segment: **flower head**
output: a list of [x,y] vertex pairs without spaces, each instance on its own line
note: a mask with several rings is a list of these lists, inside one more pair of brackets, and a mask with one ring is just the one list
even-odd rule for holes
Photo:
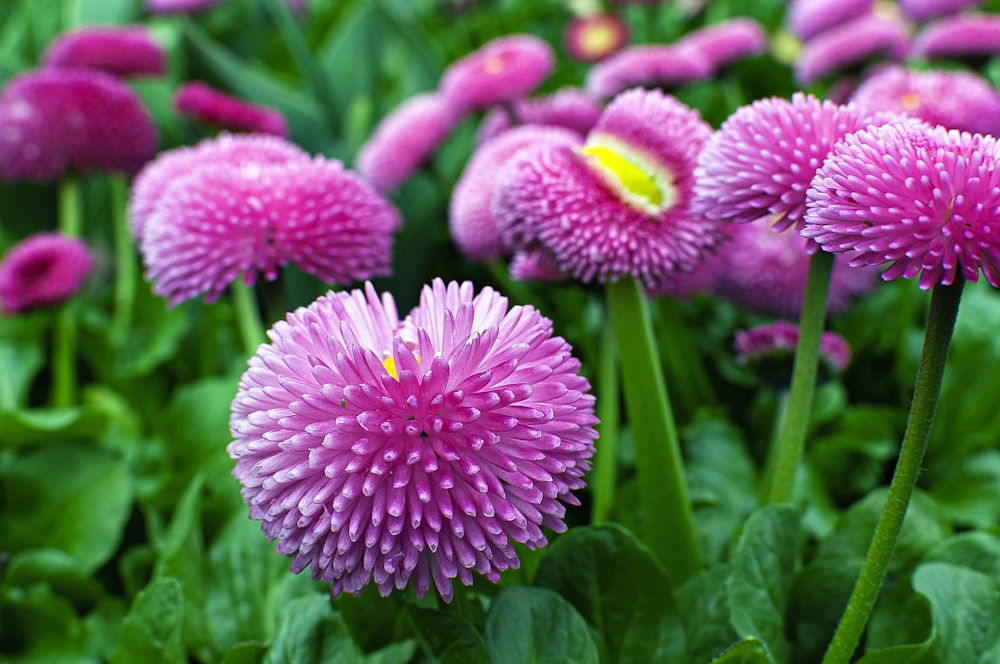
[[571,57],[582,62],[596,62],[619,50],[628,42],[629,34],[627,25],[617,14],[606,12],[596,12],[574,17],[566,27],[563,40],[566,51]]
[[817,241],[825,251],[848,253],[852,265],[877,265],[892,263],[883,274],[885,280],[918,277],[921,289],[954,282],[959,273],[970,281],[977,281],[980,268],[991,286],[1000,287],[1000,235],[996,225],[1000,202],[1000,154],[995,137],[933,127],[890,124],[849,134],[837,145],[812,182],[803,235]]
[[42,69],[20,75],[9,81],[0,96],[0,177],[9,180],[49,181],[64,176],[71,168],[83,172],[94,170],[119,171],[132,175],[154,154],[158,140],[155,126],[143,104],[127,85],[109,74],[95,70],[77,69]]
[[566,275],[560,272],[550,251],[540,247],[534,247],[529,249],[521,249],[514,252],[509,265],[509,273],[513,279],[521,281],[561,281],[566,279]]
[[93,268],[93,257],[87,245],[81,240],[56,233],[38,233],[23,240],[11,248],[0,263],[0,309],[7,315],[17,314],[63,301],[75,295],[81,288]]
[[811,83],[839,71],[860,65],[874,58],[886,58],[892,60],[901,60],[905,58],[910,47],[910,37],[908,25],[898,17],[869,14],[851,20],[824,31],[805,43],[794,68],[796,79],[803,83]]
[[828,29],[832,28],[846,22],[855,17],[870,14],[875,0],[840,0],[834,3],[827,0],[792,0],[786,14],[786,22],[789,29],[795,36],[802,40],[809,40]]
[[192,13],[204,10],[220,3],[223,0],[146,0],[146,9],[152,13]]
[[811,179],[834,144],[847,133],[860,129],[874,122],[884,122],[892,116],[881,116],[855,105],[840,105],[796,92],[791,99],[767,98],[737,109],[712,136],[699,156],[696,174],[694,209],[710,219],[725,222],[750,222],[767,218],[778,232],[800,222],[805,212],[805,196]]
[[482,145],[471,157],[454,188],[449,209],[449,220],[452,237],[461,252],[474,260],[490,261],[510,252],[510,248],[505,244],[492,210],[496,178],[503,165],[518,151],[531,145],[548,144],[574,146],[581,144],[583,139],[567,129],[537,125],[521,125],[511,129]]
[[433,584],[446,601],[451,599],[454,578],[471,585],[474,571],[496,583],[502,570],[519,566],[514,541],[534,548],[547,544],[540,527],[563,532],[564,503],[579,504],[571,492],[583,487],[596,435],[593,397],[567,342],[553,335],[551,322],[529,306],[509,307],[506,299],[488,287],[476,294],[472,284],[436,281],[423,289],[419,305],[401,322],[390,294],[379,297],[369,283],[363,291],[330,293],[275,324],[241,379],[230,422],[234,440],[228,448],[252,518],[260,520],[267,537],[278,540],[277,553],[293,556],[293,572],[311,567],[313,577],[332,583],[332,593],[360,593],[373,582],[384,596],[411,583],[419,597]]
[[937,70],[915,71],[899,66],[887,66],[862,82],[852,95],[852,101],[873,110],[884,110],[907,114],[931,124],[941,124],[948,128],[977,133],[1000,134],[1000,95],[988,80],[970,71],[953,71]]
[[451,104],[461,109],[482,109],[498,103],[514,100],[528,94],[537,88],[551,72],[554,64],[554,54],[551,48],[545,41],[527,34],[514,34],[496,39],[451,64],[442,75],[438,90]]
[[450,133],[461,119],[461,113],[444,97],[435,93],[426,93],[411,97],[398,106],[380,121],[369,138],[357,153],[355,163],[357,170],[380,191],[391,191],[407,180],[431,155]]
[[101,70],[113,75],[125,77],[138,75],[159,76],[165,72],[165,53],[145,27],[136,25],[119,27],[101,26],[89,26],[59,35],[50,43],[42,58],[43,64],[48,67],[81,67]]
[[174,108],[182,115],[194,118],[206,124],[230,130],[270,134],[284,137],[288,136],[288,128],[284,115],[275,109],[247,102],[239,98],[225,93],[199,81],[192,81],[181,84],[174,97]]
[[674,47],[682,50],[689,49],[697,53],[709,61],[715,69],[731,62],[747,56],[759,53],[765,49],[768,43],[768,37],[763,27],[755,20],[743,17],[737,17],[690,32],[674,43]]
[[398,212],[357,175],[343,169],[339,161],[318,158],[270,163],[211,162],[175,180],[163,190],[144,226],[139,245],[145,261],[147,278],[154,282],[153,292],[168,298],[173,305],[205,292],[207,301],[215,300],[241,272],[246,283],[253,284],[258,273],[274,280],[278,269],[290,262],[327,283],[344,284],[390,273],[393,234],[401,224]]
[[493,210],[506,243],[517,249],[540,245],[551,251],[559,271],[585,281],[614,281],[624,276],[639,279],[653,290],[673,273],[688,269],[703,249],[715,243],[714,224],[689,212],[695,157],[712,131],[696,111],[660,92],[636,89],[619,95],[605,110],[583,146],[541,145],[519,150],[498,174]]
[[[755,368],[759,374],[777,387],[786,387],[791,376],[792,365],[799,337],[799,327],[792,323],[781,320],[757,326],[737,333],[734,344],[738,364]],[[822,367],[833,374],[842,373],[851,362],[851,348],[846,339],[840,335],[829,331],[823,331],[820,337],[819,355]]]
[[599,98],[610,98],[625,90],[637,86],[653,86],[664,87],[681,85],[710,77],[714,71],[713,63],[702,52],[692,49],[684,49],[669,45],[636,45],[628,47],[594,65],[588,73],[585,86],[589,93]]
[[981,5],[984,0],[898,0],[899,7],[907,16],[916,21],[924,21],[933,18],[957,13],[967,8]]
[[912,45],[911,54],[918,57],[929,58],[974,57],[997,54],[1000,50],[1000,16],[995,14],[975,13],[967,13],[943,18],[928,24],[919,32]]
[[487,113],[480,124],[476,138],[477,144],[482,144],[514,126],[523,125],[547,125],[569,129],[584,137],[597,122],[603,108],[599,100],[580,88],[566,87],[546,96],[519,99],[509,103],[509,109],[502,106],[495,107]]

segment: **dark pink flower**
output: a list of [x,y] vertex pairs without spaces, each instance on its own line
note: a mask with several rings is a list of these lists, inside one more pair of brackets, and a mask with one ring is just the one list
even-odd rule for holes
[[158,141],[156,129],[150,116],[140,100],[128,86],[118,79],[101,71],[81,69],[42,69],[19,75],[8,82],[0,95],[0,177],[7,180],[49,181],[60,177],[73,169],[82,172],[96,170],[134,173],[153,155]]
[[981,0],[898,0],[898,4],[904,13],[913,20],[924,21],[933,18],[957,13],[965,9],[983,4]]
[[607,12],[596,12],[574,17],[566,26],[563,37],[564,46],[569,56],[582,62],[596,62],[620,50],[629,41],[629,33],[627,25],[618,15]]
[[539,125],[522,125],[513,128],[479,147],[467,163],[453,190],[449,212],[449,221],[452,237],[461,252],[474,260],[491,261],[509,253],[511,249],[504,242],[492,210],[496,178],[503,165],[519,150],[532,145],[547,144],[573,146],[582,144],[583,139],[569,130]]
[[786,22],[789,29],[795,36],[802,40],[809,40],[828,29],[832,28],[857,17],[870,14],[875,0],[839,0],[835,2],[828,0],[791,0],[786,16]]
[[840,105],[797,92],[790,100],[775,98],[762,99],[737,109],[709,139],[698,159],[693,208],[711,220],[723,222],[750,222],[766,219],[778,232],[800,222],[805,212],[806,191],[813,176],[834,144],[846,134],[864,127],[873,122],[884,122],[894,117],[888,114],[880,115],[856,105]]
[[381,191],[391,191],[400,186],[422,166],[461,120],[461,114],[447,99],[437,93],[426,93],[411,97],[398,106],[380,121],[369,138],[361,147],[356,155],[355,166],[362,175]]
[[518,150],[498,175],[493,210],[505,241],[515,249],[541,247],[551,252],[559,271],[585,282],[610,282],[627,276],[641,281],[653,291],[674,273],[688,269],[715,240],[714,223],[689,212],[694,161],[711,130],[696,111],[660,92],[636,89],[619,95],[607,108],[582,147],[543,145]]
[[882,275],[885,280],[919,277],[919,287],[927,290],[938,284],[952,284],[960,273],[969,281],[977,281],[980,269],[991,286],[1000,287],[1000,229],[996,223],[1000,209],[1000,155],[995,137],[933,127],[895,124],[869,128],[849,135],[839,142],[812,181],[803,235],[817,241],[826,252],[846,252],[852,265],[879,265],[891,263]]
[[164,51],[144,26],[133,25],[129,26],[89,26],[61,34],[51,42],[42,57],[43,64],[48,67],[80,67],[101,70],[113,75],[123,77],[140,75],[149,76],[161,76],[165,71],[166,64]]
[[63,301],[72,297],[79,291],[93,268],[93,257],[87,245],[81,240],[56,233],[38,233],[23,240],[10,249],[0,263],[0,309],[7,315],[17,314]]
[[910,33],[906,23],[895,17],[870,14],[856,18],[824,31],[805,43],[795,64],[794,71],[797,80],[803,83],[810,83],[830,75],[875,59],[903,60],[910,49]]
[[565,504],[579,504],[572,492],[582,488],[596,439],[593,397],[567,342],[553,335],[552,323],[531,307],[509,306],[506,299],[488,287],[476,294],[471,283],[435,281],[423,289],[419,306],[401,321],[391,294],[378,295],[369,283],[364,290],[330,293],[275,324],[241,378],[230,421],[233,442],[227,447],[251,515],[276,544],[277,553],[293,557],[292,572],[311,568],[312,577],[331,583],[332,594],[359,593],[373,583],[384,596],[411,583],[419,598],[433,585],[446,602],[452,599],[454,578],[470,586],[475,572],[496,583],[502,571],[519,565],[514,541],[533,549],[548,543],[541,528],[564,532]]
[[[770,377],[780,373],[782,379],[774,380],[777,384],[787,386],[787,380],[791,375],[792,364],[800,333],[798,325],[780,320],[757,326],[737,333],[734,344],[737,362],[742,365],[753,366]],[[846,339],[840,335],[829,331],[823,331],[820,338],[819,356],[822,363],[833,374],[841,373],[850,365],[851,349]]]
[[271,163],[211,162],[175,180],[163,190],[144,226],[139,245],[145,261],[147,278],[153,282],[153,291],[175,304],[203,293],[212,302],[240,274],[246,283],[253,284],[259,272],[268,280],[276,278],[278,269],[289,262],[327,283],[345,284],[390,273],[394,232],[402,225],[398,212],[357,175],[343,169],[338,161],[318,158]]
[[765,50],[768,44],[768,37],[763,27],[753,19],[742,17],[736,17],[690,32],[673,44],[675,48],[692,50],[710,62],[716,69],[741,58],[760,53]]
[[146,9],[152,13],[194,13],[209,8],[222,2],[222,0],[146,0]]
[[988,80],[970,71],[954,71],[936,70],[914,71],[901,66],[887,66],[869,77],[856,89],[851,98],[857,104],[873,110],[883,110],[907,114],[931,124],[941,124],[948,128],[977,133],[1000,134],[1000,95]]
[[553,256],[548,250],[538,247],[528,249],[521,249],[514,252],[508,268],[512,278],[521,281],[561,281],[567,278],[565,274],[559,271]]
[[216,89],[202,82],[192,81],[181,84],[174,97],[174,108],[182,115],[191,117],[206,124],[228,130],[270,134],[283,137],[288,137],[288,127],[283,114],[275,109],[250,103]]
[[460,109],[483,109],[498,103],[509,101],[525,96],[535,90],[551,73],[554,63],[554,53],[546,42],[534,36],[523,34],[514,34],[496,39],[451,64],[443,73],[438,90],[451,104]]
[[648,86],[665,87],[676,86],[710,77],[714,71],[713,63],[699,51],[688,49],[680,49],[670,45],[639,45],[627,47],[593,66],[588,73],[585,86],[588,92],[597,97],[608,98],[635,86]]
[[928,24],[919,32],[912,45],[911,55],[924,58],[943,58],[991,55],[1000,53],[1000,15],[980,13],[967,13],[943,18]]
[[578,133],[581,137],[587,134],[596,123],[603,109],[601,102],[582,89],[567,87],[545,96],[515,100],[508,105],[495,107],[486,114],[481,123],[476,138],[477,144],[482,144],[513,126],[524,125],[548,125],[565,128]]

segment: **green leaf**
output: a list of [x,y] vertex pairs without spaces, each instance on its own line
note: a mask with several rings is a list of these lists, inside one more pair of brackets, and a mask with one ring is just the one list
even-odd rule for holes
[[842,615],[860,570],[862,559],[858,558],[814,560],[804,566],[794,578],[786,614],[791,619],[787,631],[792,647],[791,661],[807,662],[820,661]]
[[137,595],[123,625],[117,648],[112,659],[112,664],[141,664],[155,662],[184,664],[187,660],[182,638],[184,605],[181,584],[175,579],[168,577],[159,577]]
[[755,638],[750,637],[741,640],[732,646],[716,658],[712,660],[712,664],[773,664],[773,660],[769,656],[768,651],[764,644]]
[[6,550],[16,552],[31,548],[55,548],[71,555],[84,573],[93,572],[107,561],[118,547],[131,507],[131,486],[126,464],[115,455],[99,447],[56,443],[49,446],[26,450],[16,456],[0,457],[0,503],[4,508],[0,513],[0,528]]
[[784,617],[794,574],[799,561],[798,545],[799,539],[799,514],[797,509],[789,504],[768,505],[756,511],[749,517],[732,559],[732,572],[725,580],[730,612],[730,622],[741,637],[757,637],[764,645],[773,661],[787,662],[788,647],[784,635]]
[[102,593],[102,587],[93,577],[81,569],[78,561],[70,555],[58,549],[31,549],[14,555],[4,571],[0,588],[25,588],[33,584],[41,582],[49,585],[55,593],[70,600],[78,612],[83,613],[96,605]]
[[919,664],[923,662],[930,651],[930,641],[922,643],[888,647],[867,652],[862,658],[858,660],[856,664]]
[[974,531],[957,534],[943,541],[926,553],[923,562],[945,562],[960,566],[986,574],[994,578],[1000,578],[1000,535],[994,532],[980,531]]
[[3,368],[0,378],[0,411],[12,410],[26,404],[28,392],[35,377],[45,364],[46,355],[40,338],[36,337],[32,339],[12,339],[0,338],[0,364]]
[[552,589],[572,604],[594,630],[602,661],[626,662],[680,661],[685,655],[685,640],[671,585],[664,571],[655,560],[650,550],[628,531],[614,524],[604,526],[575,528],[560,536],[548,549],[536,574],[536,585]]
[[367,655],[365,659],[366,664],[406,664],[412,661],[418,645],[414,639],[407,639],[394,643],[390,644],[381,649]]
[[947,563],[929,562],[921,565],[915,570],[912,581],[914,590],[927,598],[930,603],[934,632],[933,654],[939,664],[992,664],[1000,660],[1000,584],[996,579],[985,574]]
[[247,642],[233,645],[225,654],[220,661],[220,664],[261,664],[266,654],[268,648],[267,645],[261,642]]
[[693,662],[705,662],[739,639],[730,622],[725,580],[731,572],[731,564],[727,562],[716,564],[702,570],[682,585],[677,594],[679,613],[683,621],[689,659]]
[[573,606],[557,594],[547,589],[517,586],[506,589],[493,599],[486,619],[485,639],[491,662],[499,664],[514,662],[529,664],[557,663],[576,664],[598,663],[599,659],[597,648],[590,634],[587,624]]
[[19,448],[31,445],[73,441],[92,441],[99,437],[110,420],[109,414],[96,407],[84,406],[58,409],[40,408],[0,412],[0,429],[3,433],[0,439],[0,446],[11,448]]
[[420,637],[425,646],[440,664],[462,664],[466,662],[487,662],[489,657],[482,637],[472,624],[454,614],[434,609],[418,607],[410,605],[408,610]]
[[331,608],[329,597],[313,595],[296,599],[285,607],[284,618],[272,645],[263,660],[265,664],[350,664],[364,662],[363,657],[351,637],[346,624],[340,615]]
[[1000,450],[987,450],[967,457],[961,460],[933,485],[931,492],[943,514],[956,524],[982,528],[988,527],[1000,522]]

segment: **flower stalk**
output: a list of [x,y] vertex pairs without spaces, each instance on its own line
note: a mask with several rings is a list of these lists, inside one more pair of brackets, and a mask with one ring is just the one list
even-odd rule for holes
[[[66,302],[59,308],[53,333],[51,402],[53,407],[64,408],[72,406],[76,400],[77,378],[76,356],[77,334],[74,308],[71,302]],[[68,175],[60,180],[58,190],[58,228],[67,237],[75,238],[80,237],[82,230],[82,205],[79,179],[75,176]]]

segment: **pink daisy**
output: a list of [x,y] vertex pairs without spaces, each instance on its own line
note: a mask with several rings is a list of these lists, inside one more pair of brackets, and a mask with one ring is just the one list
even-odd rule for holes
[[63,301],[72,297],[80,290],[91,272],[94,262],[91,252],[83,241],[56,233],[39,233],[30,236],[12,247],[0,262],[0,309],[7,315],[17,314]]
[[169,299],[172,305],[205,292],[207,301],[214,301],[241,272],[246,284],[253,284],[259,272],[269,280],[276,278],[278,269],[290,262],[324,282],[341,284],[390,274],[393,234],[401,225],[400,214],[361,178],[343,168],[338,161],[319,158],[272,163],[212,162],[167,185],[146,221],[139,245],[145,261],[147,278],[154,283],[153,292]]
[[565,128],[578,133],[581,137],[587,134],[596,123],[603,109],[600,101],[582,89],[570,87],[565,87],[551,94],[539,97],[518,99],[507,105],[494,107],[484,117],[477,132],[476,141],[480,145],[512,127],[519,125],[548,125]]
[[763,27],[753,19],[742,17],[737,17],[690,32],[675,43],[674,48],[692,50],[711,62],[714,70],[736,60],[763,52],[768,44],[768,37]]
[[552,254],[548,250],[538,247],[528,249],[521,249],[514,252],[509,265],[509,272],[512,278],[521,281],[561,281],[567,279],[566,275],[559,270]]
[[223,0],[146,0],[146,9],[152,13],[192,13],[204,10],[220,3]]
[[154,154],[158,140],[156,129],[150,116],[140,100],[130,88],[118,79],[101,71],[81,69],[42,69],[18,75],[7,83],[0,95],[0,177],[9,180],[49,181],[63,176],[72,169],[82,172],[97,170],[134,173]]
[[[790,376],[791,365],[798,342],[799,334],[799,326],[786,321],[776,321],[738,332],[735,339],[734,346],[738,363],[742,365],[753,365],[759,367],[780,362],[786,376]],[[820,360],[834,373],[841,373],[850,365],[851,349],[846,339],[840,335],[829,331],[821,332],[819,352]]]
[[981,0],[898,0],[899,6],[906,15],[915,21],[924,21],[933,18],[957,13],[965,9],[983,4]]
[[674,273],[688,269],[715,240],[714,223],[688,212],[695,157],[712,131],[695,110],[660,92],[636,89],[619,95],[607,108],[582,147],[540,145],[521,150],[500,170],[493,210],[505,241],[515,249],[543,246],[553,254],[558,270],[581,280],[607,282],[628,276],[642,281],[653,291]]
[[564,48],[569,56],[581,62],[596,62],[620,50],[629,41],[629,33],[627,25],[618,15],[607,12],[597,12],[574,17],[567,25],[563,36]]
[[356,155],[355,166],[362,175],[381,191],[390,191],[400,186],[422,166],[461,120],[461,113],[444,97],[435,93],[425,93],[409,98],[382,119]]
[[796,92],[790,101],[776,97],[759,100],[740,108],[727,119],[708,141],[700,155],[696,172],[694,209],[713,221],[728,222],[751,222],[766,218],[779,232],[800,222],[805,212],[805,197],[811,179],[834,144],[846,134],[876,122],[886,122],[892,115],[877,115],[857,105],[840,105]]
[[912,45],[911,55],[926,58],[941,58],[992,55],[1000,52],[1000,15],[980,13],[967,13],[943,18],[928,24],[919,32]]
[[548,543],[541,527],[562,533],[566,504],[579,504],[572,492],[582,488],[596,439],[593,396],[568,343],[553,334],[552,323],[531,307],[513,306],[489,287],[476,294],[471,283],[436,281],[423,289],[419,306],[400,321],[391,294],[378,295],[369,283],[363,291],[330,293],[275,324],[241,379],[230,422],[234,441],[227,447],[251,515],[277,545],[277,553],[293,556],[292,572],[311,567],[312,577],[332,583],[331,592],[359,594],[371,583],[384,595],[411,584],[420,598],[433,584],[445,602],[452,599],[454,578],[470,586],[474,571],[497,583],[501,571],[519,566],[514,541],[534,549]]
[[884,125],[849,134],[835,148],[812,182],[803,235],[817,241],[826,252],[847,252],[852,265],[877,265],[892,263],[883,274],[885,280],[919,277],[919,287],[927,290],[938,284],[952,284],[959,273],[970,281],[977,281],[980,268],[991,286],[1000,287],[1000,230],[996,224],[1000,210],[1000,155],[995,137],[916,125]]
[[463,254],[475,260],[491,261],[511,252],[504,242],[492,210],[496,178],[503,165],[516,153],[527,146],[543,144],[574,146],[581,144],[583,139],[573,132],[562,128],[537,125],[522,125],[513,128],[482,145],[471,157],[453,190],[449,211],[449,221],[452,238]]
[[144,26],[89,26],[59,35],[51,42],[42,57],[43,64],[48,67],[81,67],[101,70],[113,75],[125,77],[138,75],[160,76],[165,72],[166,64],[163,50]]
[[701,52],[691,49],[683,49],[670,45],[638,45],[624,48],[617,53],[594,65],[588,73],[585,87],[590,94],[602,98],[610,98],[625,90],[637,86],[651,86],[664,87],[677,86],[710,77],[714,71],[713,63]]
[[931,124],[941,124],[948,128],[977,133],[1000,134],[1000,95],[988,80],[970,71],[949,71],[939,70],[913,71],[901,66],[888,66],[869,77],[856,89],[851,98],[857,104],[875,110],[883,110],[904,113]]
[[286,121],[282,113],[269,107],[253,104],[234,96],[225,93],[201,82],[193,81],[184,83],[177,90],[174,97],[174,107],[179,114],[191,117],[206,124],[230,130],[270,134],[283,137],[288,137],[288,129]]
[[786,22],[789,29],[795,36],[802,40],[809,40],[828,29],[832,28],[859,16],[867,15],[871,13],[875,0],[839,0],[835,3],[828,0],[791,0],[786,16]]
[[443,73],[438,90],[451,104],[461,109],[483,109],[498,103],[509,101],[525,96],[537,88],[551,72],[554,64],[554,53],[546,42],[534,36],[523,34],[514,34],[496,39],[451,64]]
[[803,83],[811,83],[834,73],[860,65],[872,59],[901,60],[905,58],[910,47],[910,35],[908,25],[897,17],[871,14],[856,18],[824,31],[805,43],[795,64],[794,71],[797,80]]

